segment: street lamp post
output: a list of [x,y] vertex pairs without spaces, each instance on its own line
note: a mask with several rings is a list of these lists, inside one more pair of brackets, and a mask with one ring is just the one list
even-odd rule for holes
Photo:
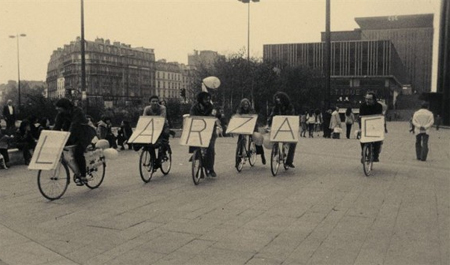
[[[248,4],[248,23],[247,45],[247,59],[249,67],[250,69],[250,2],[259,2],[259,0],[237,0],[245,4]],[[252,76],[251,95],[252,108],[253,106],[254,108],[254,102],[253,83],[253,76]]]
[[16,38],[17,42],[17,56],[18,74],[18,100],[19,110],[20,112],[21,100],[21,92],[20,75],[20,63],[19,46],[19,38],[22,37],[26,37],[26,34],[16,34],[15,36],[13,35],[8,36],[11,38]]

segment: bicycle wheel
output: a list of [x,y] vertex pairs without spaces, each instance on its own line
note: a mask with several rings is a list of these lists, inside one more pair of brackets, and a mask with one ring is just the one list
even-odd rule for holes
[[203,164],[201,156],[201,151],[202,150],[198,149],[194,151],[192,157],[192,176],[194,184],[197,185],[199,184],[200,180],[203,176],[203,172],[202,168]]
[[287,156],[289,152],[289,144],[282,144],[282,153],[281,151],[282,156],[283,160],[282,158],[283,165],[285,170],[288,170],[289,168],[286,164]]
[[274,143],[272,147],[271,158],[271,171],[273,176],[275,176],[277,175],[280,164],[280,147],[279,149],[278,143]]
[[38,170],[38,176],[37,181],[39,190],[42,195],[49,200],[55,200],[60,198],[66,191],[70,181],[70,176],[69,169],[65,162],[61,161],[56,168],[57,169],[46,171],[48,170]]
[[147,183],[151,180],[154,170],[153,172],[154,162],[152,157],[151,159],[150,151],[146,149],[143,149],[140,156],[139,167],[141,179],[146,183]]
[[373,148],[372,144],[364,144],[363,149],[363,169],[366,176],[370,176],[373,166]]
[[[93,189],[95,189],[99,187],[102,183],[104,179],[105,175],[105,171],[106,163],[104,162],[103,163],[91,169],[87,172],[87,181],[85,184],[88,188]],[[101,159],[104,161],[103,158]]]
[[257,158],[256,147],[256,146],[251,137],[249,137],[247,152],[248,151],[249,162],[250,166],[254,167]]
[[172,153],[170,145],[169,146],[168,144],[167,149],[162,155],[160,159],[161,161],[161,165],[160,169],[163,174],[166,175],[170,172],[171,167],[172,163],[171,155]]
[[235,166],[237,171],[240,172],[241,172],[245,161],[244,157],[245,149],[245,139],[243,136],[239,141],[237,145],[236,150],[235,158],[236,162]]

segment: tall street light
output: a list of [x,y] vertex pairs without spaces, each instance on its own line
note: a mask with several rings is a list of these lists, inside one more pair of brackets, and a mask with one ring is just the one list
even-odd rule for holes
[[84,27],[84,0],[81,0],[81,36],[80,45],[81,51],[80,49],[81,55],[81,88],[82,98],[81,98],[83,107],[87,114],[87,102],[86,81],[85,60],[85,48]]
[[19,38],[22,37],[26,37],[26,34],[16,34],[15,36],[13,35],[8,36],[11,38],[16,38],[17,42],[17,56],[18,74],[18,100],[19,110],[20,112],[21,102],[21,92],[20,75],[20,63],[19,46]]
[[[237,0],[245,4],[248,4],[248,27],[247,46],[247,60],[250,68],[250,2],[259,2],[259,0]],[[252,78],[251,97],[252,106],[254,107],[254,103],[253,86],[253,76]]]

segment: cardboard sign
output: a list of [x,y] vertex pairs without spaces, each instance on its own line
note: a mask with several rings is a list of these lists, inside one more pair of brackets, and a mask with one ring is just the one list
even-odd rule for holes
[[255,114],[253,115],[233,115],[229,122],[226,133],[240,134],[244,134],[249,135],[253,134],[256,123],[258,117],[259,116]]
[[40,135],[39,139],[34,151],[32,158],[28,167],[28,169],[33,170],[54,170],[58,164],[61,156],[62,151],[70,135],[70,132],[55,131],[47,130],[43,130]]
[[383,115],[371,115],[367,116],[362,116],[361,119],[361,135],[360,142],[363,143],[379,141],[383,141],[384,139],[385,128],[384,127],[385,122],[384,117]]
[[299,117],[296,115],[292,115],[290,116],[274,116],[273,118],[271,130],[270,135],[270,142],[298,142],[299,138]]
[[165,122],[165,118],[160,116],[140,116],[136,128],[133,133],[129,138],[128,143],[155,144],[159,137],[164,127]]
[[180,141],[180,144],[185,146],[208,147],[209,143],[211,139],[215,123],[217,119],[215,117],[205,116],[191,116],[185,118],[183,124],[183,129]]

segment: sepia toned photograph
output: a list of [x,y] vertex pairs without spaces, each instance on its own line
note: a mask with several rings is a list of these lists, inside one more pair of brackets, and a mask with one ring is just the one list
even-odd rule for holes
[[245,265],[448,265],[450,259],[450,0],[0,0],[0,265],[60,264]]

